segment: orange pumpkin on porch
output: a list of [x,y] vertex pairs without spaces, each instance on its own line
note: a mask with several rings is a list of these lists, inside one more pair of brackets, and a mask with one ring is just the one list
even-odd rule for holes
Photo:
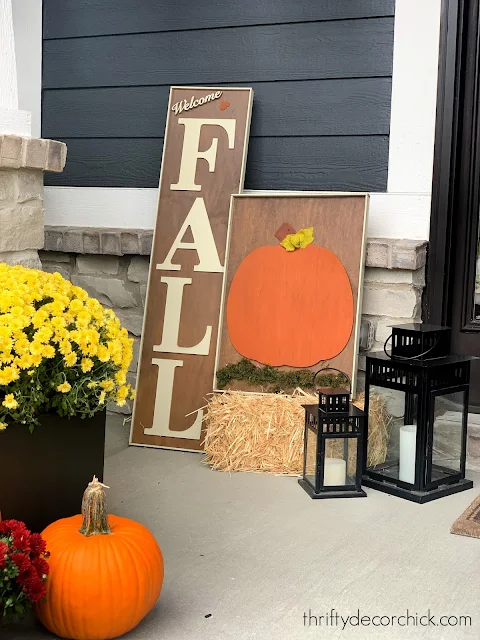
[[354,304],[351,284],[344,266],[337,256],[328,249],[312,245],[313,235],[311,229],[291,234],[284,231],[295,232],[290,225],[284,224],[277,232],[276,237],[282,240],[282,246],[263,246],[252,251],[239,266],[231,283],[226,307],[227,323],[231,343],[238,353],[248,359],[271,366],[310,367],[320,362],[333,358],[343,351],[350,338],[354,320]]
[[104,487],[95,477],[85,492],[82,507],[82,514],[57,521],[46,528],[42,534],[50,553],[49,563],[50,567],[46,600],[36,607],[37,616],[44,626],[57,636],[77,640],[107,640],[123,635],[138,625],[154,606],[160,594],[164,575],[163,559],[159,546],[151,533],[142,525],[126,518],[107,515]]

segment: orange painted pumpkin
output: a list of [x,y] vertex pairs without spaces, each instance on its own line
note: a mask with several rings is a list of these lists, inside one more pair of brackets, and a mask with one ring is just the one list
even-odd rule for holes
[[42,533],[50,553],[50,575],[47,585],[46,601],[39,604],[36,609],[37,616],[44,626],[57,636],[77,640],[106,640],[118,637],[132,630],[152,609],[160,595],[164,574],[162,553],[152,534],[142,525],[126,518],[107,515],[104,487],[95,477],[85,492],[80,515],[60,520],[47,527]]
[[310,367],[321,361],[332,359],[343,351],[350,338],[354,320],[354,301],[349,277],[342,263],[336,255],[328,249],[312,245],[313,238],[312,229],[305,230],[307,241],[298,243],[298,247],[292,245],[289,239],[302,238],[303,231],[285,236],[284,230],[294,231],[290,225],[284,224],[276,234],[284,246],[263,246],[252,251],[242,262],[234,275],[229,292],[226,309],[227,323],[231,343],[238,353],[248,359],[273,366]]

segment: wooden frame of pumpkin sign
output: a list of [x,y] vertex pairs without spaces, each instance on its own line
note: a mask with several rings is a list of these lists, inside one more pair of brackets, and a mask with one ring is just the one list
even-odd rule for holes
[[356,388],[358,351],[369,197],[367,193],[317,192],[287,193],[262,193],[234,194],[231,199],[224,286],[215,371],[246,358],[257,364],[270,365],[282,369],[309,368],[313,371],[328,365],[345,372],[352,379],[352,396]]

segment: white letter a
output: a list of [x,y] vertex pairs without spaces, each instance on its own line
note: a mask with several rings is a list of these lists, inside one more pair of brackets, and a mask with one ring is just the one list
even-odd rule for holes
[[[163,263],[155,265],[158,270],[179,271],[182,265],[172,263],[173,256],[178,249],[185,249],[197,251],[199,258],[199,264],[194,266],[194,271],[217,273],[222,273],[224,269],[220,262],[208,215],[203,198],[198,196],[194,202],[182,226]],[[193,235],[193,242],[181,242],[184,236],[188,227],[190,227]]]

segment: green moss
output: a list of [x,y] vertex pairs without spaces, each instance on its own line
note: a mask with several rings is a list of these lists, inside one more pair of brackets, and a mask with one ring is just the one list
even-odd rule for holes
[[[305,389],[311,389],[315,372],[308,369],[294,369],[285,371],[269,366],[257,366],[247,359],[243,359],[235,364],[228,364],[217,372],[217,388],[222,389],[227,388],[229,384],[235,381],[246,382],[267,392],[277,393],[292,390],[298,387]],[[316,377],[316,386],[336,387],[348,385],[348,381],[344,375],[326,372]]]

